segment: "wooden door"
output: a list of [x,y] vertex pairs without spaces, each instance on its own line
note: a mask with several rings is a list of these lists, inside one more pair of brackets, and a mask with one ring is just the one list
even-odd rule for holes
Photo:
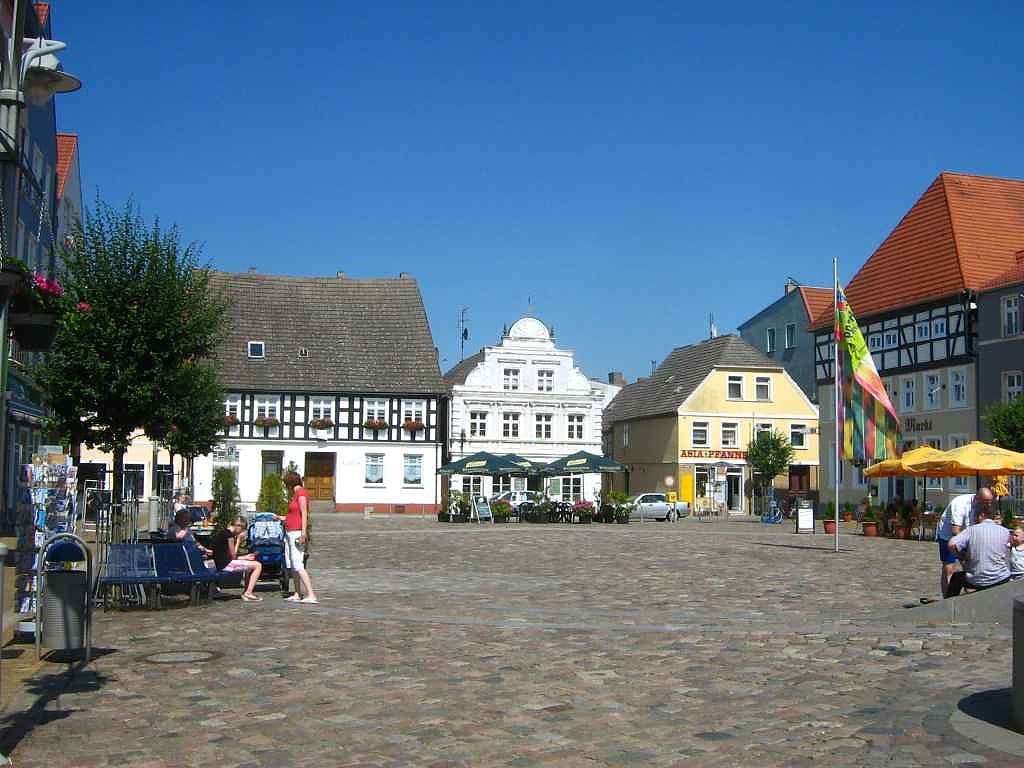
[[318,500],[334,500],[334,494],[335,454],[327,454],[307,453],[305,462],[306,466],[305,487],[311,499]]

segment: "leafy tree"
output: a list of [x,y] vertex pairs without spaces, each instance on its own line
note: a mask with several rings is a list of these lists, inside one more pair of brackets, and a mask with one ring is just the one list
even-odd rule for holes
[[776,430],[769,432],[761,432],[749,443],[747,451],[747,460],[752,468],[755,477],[761,480],[762,486],[762,504],[767,504],[769,490],[775,477],[785,472],[793,460],[794,451],[788,439]]
[[208,454],[222,439],[225,426],[224,415],[224,393],[216,369],[206,363],[186,362],[176,373],[172,389],[177,395],[167,400],[160,420],[169,425],[161,443],[172,455],[180,455],[186,462],[186,476],[191,478],[192,461],[198,456]]
[[222,329],[227,307],[226,301],[212,290],[207,270],[198,268],[199,248],[194,245],[183,246],[176,228],[163,228],[158,221],[146,224],[131,203],[119,211],[99,201],[87,215],[75,239],[76,247],[65,255],[65,287],[69,309],[60,316],[54,348],[34,374],[54,415],[47,426],[62,439],[113,452],[113,499],[122,498],[124,453],[134,432],[141,428],[154,440],[164,440],[174,421],[168,417],[168,404],[177,398],[188,398],[190,394],[176,389],[182,382],[182,367],[211,357]]
[[216,527],[222,530],[239,514],[240,506],[239,492],[235,470],[229,467],[219,467],[214,470],[211,492],[214,508]]
[[1012,451],[1024,451],[1024,398],[1016,398],[1008,402],[994,404],[985,412],[984,419],[988,426],[994,444]]

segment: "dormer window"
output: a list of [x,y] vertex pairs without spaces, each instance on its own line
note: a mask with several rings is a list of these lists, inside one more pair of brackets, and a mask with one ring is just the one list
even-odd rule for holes
[[248,341],[248,358],[253,359],[263,359],[265,356],[265,346],[263,341]]

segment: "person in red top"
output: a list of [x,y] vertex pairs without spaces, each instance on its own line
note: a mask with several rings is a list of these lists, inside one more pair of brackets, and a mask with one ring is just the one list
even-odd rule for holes
[[284,483],[291,493],[291,500],[284,520],[288,549],[288,560],[295,580],[296,592],[286,599],[293,602],[318,603],[317,597],[313,589],[309,575],[304,566],[304,551],[308,530],[309,513],[308,504],[308,494],[302,484],[302,478],[297,472],[288,472],[284,478]]

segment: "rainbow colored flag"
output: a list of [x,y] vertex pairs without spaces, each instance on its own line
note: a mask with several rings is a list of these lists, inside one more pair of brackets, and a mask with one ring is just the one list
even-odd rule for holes
[[838,370],[837,379],[842,385],[842,397],[837,400],[837,421],[841,428],[842,458],[855,464],[861,465],[900,456],[900,422],[877,370],[854,315],[850,309],[841,287],[836,284],[835,334]]

